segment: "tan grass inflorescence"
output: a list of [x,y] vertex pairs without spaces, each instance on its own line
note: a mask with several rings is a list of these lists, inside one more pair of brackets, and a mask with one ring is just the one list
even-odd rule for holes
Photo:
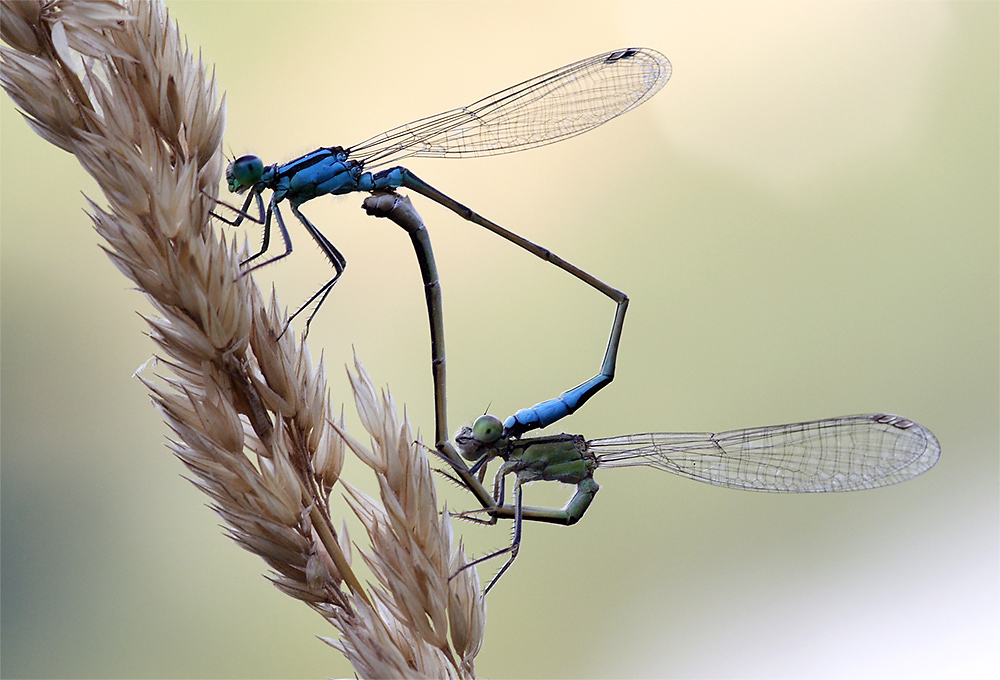
[[[145,293],[157,313],[146,317],[168,375],[143,381],[172,431],[171,448],[193,474],[192,482],[209,496],[235,541],[268,562],[276,587],[307,604],[340,630],[341,639],[328,642],[345,654],[361,677],[474,677],[474,658],[482,643],[486,614],[474,568],[457,572],[465,560],[460,546],[454,549],[449,515],[439,511],[426,455],[388,396],[378,396],[360,363],[351,382],[358,408],[372,441],[371,450],[344,434],[330,404],[322,362],[314,367],[305,343],[297,344],[273,295],[267,307],[252,278],[239,274],[240,253],[212,230],[209,219],[221,176],[225,104],[218,101],[215,79],[190,52],[160,1],[121,5],[111,0],[2,1],[2,84],[39,136],[74,155],[99,184],[108,205],[89,204],[90,216],[114,264]],[[380,584],[368,592],[353,573],[346,528],[336,529],[328,502],[336,484],[342,483],[372,542],[363,557]],[[352,450],[377,474],[381,503],[341,481],[345,436]]]

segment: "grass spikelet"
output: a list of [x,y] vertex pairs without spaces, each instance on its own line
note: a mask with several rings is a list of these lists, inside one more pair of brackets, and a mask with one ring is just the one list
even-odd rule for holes
[[[448,677],[471,677],[474,672],[473,660],[482,643],[486,612],[475,568],[458,571],[453,566],[464,564],[464,554],[452,547],[452,531],[448,512],[438,515],[436,493],[425,450],[414,439],[407,417],[399,419],[390,393],[378,394],[365,368],[355,360],[356,375],[349,375],[358,410],[372,439],[371,450],[345,433],[346,444],[374,471],[379,482],[381,504],[348,485],[349,500],[356,514],[361,518],[372,544],[372,552],[362,555],[382,586],[375,594],[377,609],[406,625],[389,633],[395,636],[413,636],[413,649],[421,651],[414,658],[422,663],[445,661],[451,670]],[[419,674],[424,675],[431,669],[418,665]],[[372,644],[374,640],[364,639],[355,644]]]
[[16,103],[30,126],[45,140],[73,154],[98,183],[107,203],[88,202],[89,215],[113,264],[143,292],[156,312],[145,317],[167,375],[142,379],[172,433],[169,444],[227,526],[227,532],[238,544],[266,560],[276,587],[302,601],[339,629],[343,638],[332,642],[364,677],[474,677],[473,660],[482,642],[485,609],[471,568],[448,580],[465,556],[453,549],[449,516],[439,512],[425,452],[414,442],[408,421],[399,422],[391,398],[378,399],[363,367],[352,381],[360,412],[373,441],[371,452],[352,440],[351,447],[378,476],[382,505],[347,486],[352,507],[363,521],[373,546],[364,556],[381,585],[369,594],[353,572],[346,528],[336,529],[328,504],[344,463],[343,415],[333,415],[322,362],[315,366],[304,343],[297,343],[273,294],[267,306],[252,278],[241,275],[239,264],[244,255],[216,235],[209,222],[223,167],[221,148],[226,108],[201,60],[193,56],[159,0],[121,5],[111,0],[2,1],[0,83]]

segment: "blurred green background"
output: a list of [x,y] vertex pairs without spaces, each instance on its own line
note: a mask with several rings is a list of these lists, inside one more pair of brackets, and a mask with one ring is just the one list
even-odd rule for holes
[[[998,28],[997,3],[168,3],[191,44],[214,67],[228,104],[227,151],[283,162],[321,145],[351,144],[399,123],[459,105],[551,68],[619,46],[644,45],[664,51],[676,69],[666,89],[641,108],[583,137],[527,153],[480,160],[411,162],[416,173],[468,205],[625,290],[632,298],[615,383],[558,428],[595,437],[642,431],[707,431],[885,410],[915,419],[935,431],[944,451],[938,467],[913,482],[872,492],[800,497],[735,492],[640,469],[600,472],[601,492],[584,521],[572,528],[529,525],[518,562],[489,597],[489,627],[477,670],[482,677],[804,677],[966,675],[997,668],[998,598]],[[100,251],[80,194],[103,200],[73,159],[34,136],[5,96],[2,100],[2,670],[5,677],[350,677],[350,665],[314,637],[335,632],[262,579],[263,563],[231,544],[163,444],[167,431],[133,374],[153,351],[138,313],[151,311]],[[418,197],[415,201],[433,235],[445,294],[452,427],[488,409],[503,416],[578,383],[599,367],[614,305],[579,283]],[[310,331],[312,353],[325,356],[334,401],[347,401],[352,431],[360,433],[343,370],[354,347],[379,384],[387,383],[425,436],[433,431],[427,324],[417,268],[406,236],[359,211],[360,195],[310,202],[307,213],[346,254],[350,266]],[[328,276],[328,267],[297,224],[295,256],[257,277],[293,309]],[[457,526],[476,553],[506,544],[510,527]],[[562,504],[570,490],[532,484],[525,496],[533,504]],[[469,497],[441,484],[450,508],[469,508]],[[373,489],[361,465],[348,466],[351,482]]]

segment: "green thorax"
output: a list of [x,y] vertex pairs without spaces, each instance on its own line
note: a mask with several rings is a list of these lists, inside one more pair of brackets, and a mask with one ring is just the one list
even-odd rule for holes
[[506,462],[503,467],[504,473],[515,472],[522,483],[533,481],[555,481],[575,485],[592,476],[598,465],[596,457],[587,450],[585,439],[579,435],[562,434],[513,441],[507,451],[499,453]]

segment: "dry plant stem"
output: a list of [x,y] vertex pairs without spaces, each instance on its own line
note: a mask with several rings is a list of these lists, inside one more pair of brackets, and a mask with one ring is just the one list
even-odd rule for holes
[[328,395],[322,362],[314,368],[306,345],[296,343],[273,295],[268,306],[251,277],[241,276],[238,263],[246,256],[217,236],[208,221],[221,176],[225,107],[202,63],[189,52],[161,2],[145,0],[123,6],[111,0],[1,1],[2,85],[40,137],[73,154],[99,184],[108,206],[89,203],[90,216],[111,260],[148,297],[157,315],[145,317],[169,375],[143,380],[173,433],[169,446],[192,473],[191,482],[208,495],[234,541],[268,562],[275,586],[313,608],[341,631],[343,639],[335,643],[363,677],[472,677],[486,616],[474,577],[447,580],[465,561],[460,549],[452,550],[449,517],[437,513],[429,471],[405,424],[396,423],[391,403],[369,404],[366,424],[383,423],[372,433],[374,450],[384,453],[377,470],[387,508],[351,492],[351,503],[376,541],[367,559],[383,586],[369,596],[351,569],[350,540],[332,521],[328,500],[340,477],[345,451]]

